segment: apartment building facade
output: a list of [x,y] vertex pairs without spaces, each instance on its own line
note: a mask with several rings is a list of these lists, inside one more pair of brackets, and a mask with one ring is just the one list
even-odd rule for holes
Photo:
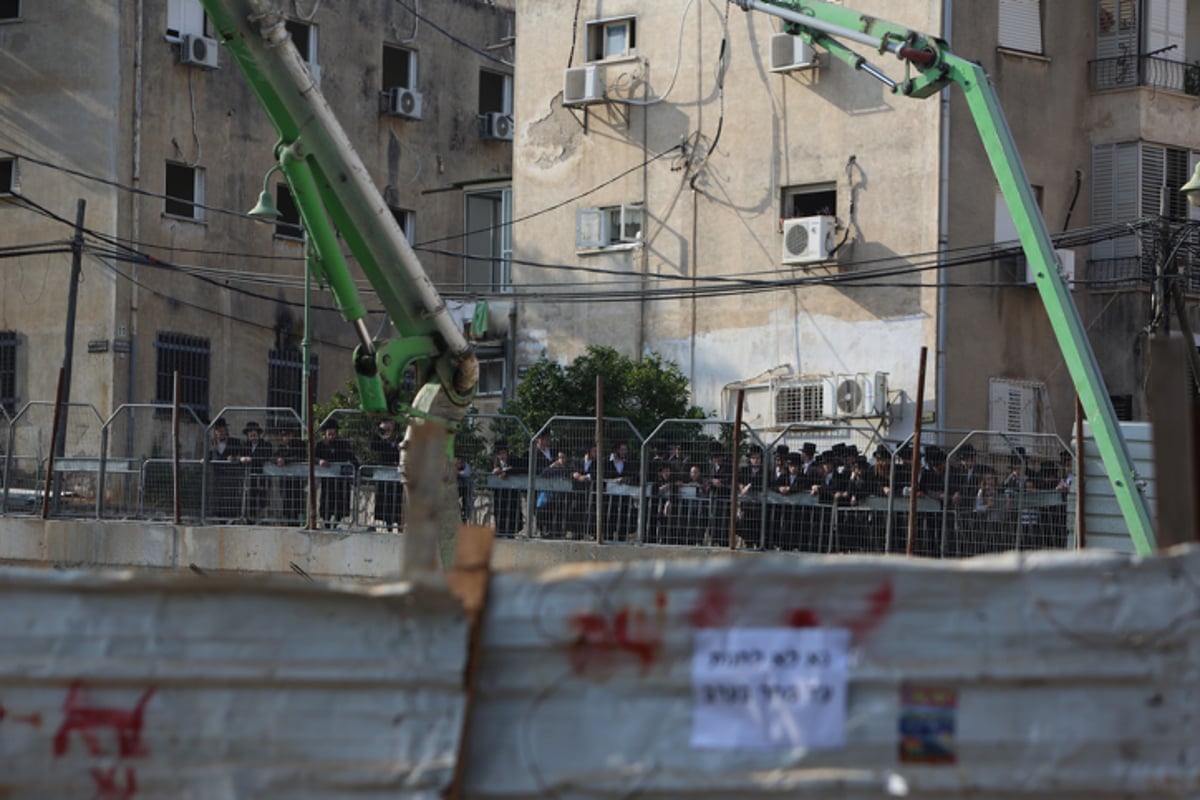
[[[71,399],[93,404],[103,417],[122,403],[170,403],[174,370],[182,374],[182,400],[204,421],[226,406],[300,406],[303,368],[305,242],[297,211],[280,173],[272,172],[275,134],[225,48],[218,43],[198,0],[86,0],[82,2],[13,0],[0,4],[0,248],[0,401],[11,416],[28,400],[53,400],[63,354],[71,255],[78,201],[85,201]],[[293,41],[406,235],[432,244],[418,252],[427,271],[465,321],[473,317],[473,300],[493,292],[505,262],[500,237],[511,196],[513,14],[510,6],[473,0],[430,3],[365,0],[348,9],[334,4],[280,2]],[[318,402],[324,402],[351,377],[352,332],[333,307],[328,291],[312,287],[310,337]],[[245,215],[263,191],[277,204],[283,218],[269,225]],[[370,331],[390,336],[381,307],[361,280]],[[502,354],[504,331],[496,324],[480,342],[481,352]],[[486,393],[499,395],[501,372],[489,370]]]
[[[744,388],[746,420],[763,427],[823,421],[885,428],[896,438],[913,431],[921,348],[928,352],[924,422],[943,428],[1070,432],[1075,395],[1044,308],[1014,245],[1015,231],[959,88],[923,100],[897,96],[882,83],[792,36],[778,19],[728,3],[656,3],[604,0],[579,7],[547,0],[517,0],[518,27],[513,281],[519,298],[517,360],[570,359],[594,342],[632,354],[655,350],[678,362],[692,379],[696,404],[727,416]],[[1111,394],[1127,416],[1144,417],[1145,337],[1151,329],[1156,247],[1139,220],[1159,215],[1156,197],[1166,197],[1174,236],[1188,237],[1187,211],[1178,192],[1200,150],[1193,81],[1199,4],[1169,0],[892,0],[846,1],[855,10],[944,38],[956,54],[981,63],[993,80],[1050,231],[1058,236],[1060,255]],[[905,70],[893,57],[853,43],[869,64],[900,80]],[[536,298],[522,292],[522,283],[538,286]]]

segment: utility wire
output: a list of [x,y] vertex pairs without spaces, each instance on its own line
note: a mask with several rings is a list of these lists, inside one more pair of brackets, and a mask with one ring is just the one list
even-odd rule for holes
[[514,65],[464,41],[440,26],[427,17],[421,14],[414,8],[402,0],[394,0],[398,5],[407,10],[415,17],[424,22],[432,28],[445,36],[453,42],[491,61],[511,68]]

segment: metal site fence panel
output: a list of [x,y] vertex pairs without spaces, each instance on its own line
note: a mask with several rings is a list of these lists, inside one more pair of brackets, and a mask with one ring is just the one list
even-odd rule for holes
[[526,528],[525,501],[528,491],[528,473],[518,459],[532,440],[531,433],[521,420],[510,415],[490,414],[469,414],[464,421],[463,431],[456,436],[454,456],[461,516],[465,522],[495,527],[499,536],[514,536]]
[[[732,421],[675,419],[661,422],[645,441],[642,450],[643,475],[647,486],[646,500],[649,512],[645,516],[642,541],[653,544],[729,548],[731,516],[736,516],[736,538],[745,547],[761,547],[765,514],[766,470],[760,457],[758,472],[750,477],[750,453],[764,454],[764,443],[746,424],[742,426],[738,454],[733,453],[735,425]],[[748,490],[743,494],[736,488],[743,477]],[[732,510],[734,492],[738,492],[736,512]],[[746,475],[739,475],[739,468],[747,470]]]
[[[282,457],[286,463],[305,465],[303,482],[307,484],[307,449],[300,434],[300,419],[291,409],[275,407],[225,407],[204,430],[200,500],[202,524],[289,523],[294,519],[285,513],[285,503],[277,497],[283,486],[274,474]],[[350,515],[347,501],[345,517]]]
[[[63,403],[60,414],[61,449],[54,459],[51,487],[50,514],[57,517],[79,517],[94,516],[97,508],[102,419],[93,405],[82,403]],[[30,401],[19,411],[10,424],[6,473],[11,473],[6,484],[6,511],[19,504],[29,513],[40,513],[45,487],[43,480],[54,449],[53,434],[55,403],[43,401]]]
[[602,513],[603,538],[608,541],[638,542],[645,486],[640,465],[642,436],[626,418],[605,418],[601,420],[601,441],[598,449],[595,418],[560,416],[551,418],[521,451],[527,484],[522,504],[529,522],[527,534],[545,539],[596,540],[598,502]]
[[[147,506],[165,511],[167,518],[173,518],[174,500],[174,426],[169,409],[157,404],[122,404],[105,421],[101,431],[101,454],[99,478],[101,490],[100,504],[97,511],[99,518],[124,519],[139,518]],[[178,450],[181,461],[199,461],[203,455],[204,425],[192,409],[180,407]],[[189,492],[198,499],[199,474],[193,470],[194,486],[189,486],[181,474],[181,493],[185,498]],[[191,518],[199,518],[199,504],[191,503]],[[190,504],[181,501],[181,511]]]
[[[174,459],[155,459],[142,461],[138,504],[136,517],[143,520],[169,522],[174,520]],[[200,458],[179,461],[180,511],[181,523],[194,524],[201,522],[202,490],[205,463]]]

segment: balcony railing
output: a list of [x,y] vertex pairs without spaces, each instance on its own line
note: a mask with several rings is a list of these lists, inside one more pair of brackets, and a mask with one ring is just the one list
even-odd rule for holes
[[1192,95],[1200,95],[1200,63],[1192,63],[1153,56],[1131,54],[1118,57],[1094,60],[1089,63],[1092,91],[1101,91],[1142,86],[1172,90]]
[[1200,293],[1200,222],[1174,222],[1166,238],[1158,225],[1148,225],[1140,228],[1137,235],[1139,255],[1106,259],[1093,259],[1088,262],[1087,281],[1093,292],[1153,285],[1157,275],[1159,261],[1169,255],[1172,261],[1167,266],[1168,273],[1177,273],[1185,291],[1190,294]]

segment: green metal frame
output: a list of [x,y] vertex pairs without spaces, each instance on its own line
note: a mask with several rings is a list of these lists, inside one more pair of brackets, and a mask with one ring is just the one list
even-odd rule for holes
[[[817,0],[806,2],[735,0],[744,10],[762,11],[785,20],[790,30],[827,49],[833,55],[889,84],[894,93],[917,98],[931,97],[952,82],[962,89],[995,176],[1016,227],[1023,250],[1034,273],[1036,285],[1084,412],[1090,421],[1097,446],[1137,553],[1153,553],[1155,542],[1151,513],[1084,327],[1059,268],[1051,240],[996,93],[982,66],[952,54],[944,41],[854,11],[843,6]],[[905,62],[908,75],[903,81],[891,81],[869,65],[864,58],[842,43],[839,37],[875,46],[879,53],[891,52]]]

